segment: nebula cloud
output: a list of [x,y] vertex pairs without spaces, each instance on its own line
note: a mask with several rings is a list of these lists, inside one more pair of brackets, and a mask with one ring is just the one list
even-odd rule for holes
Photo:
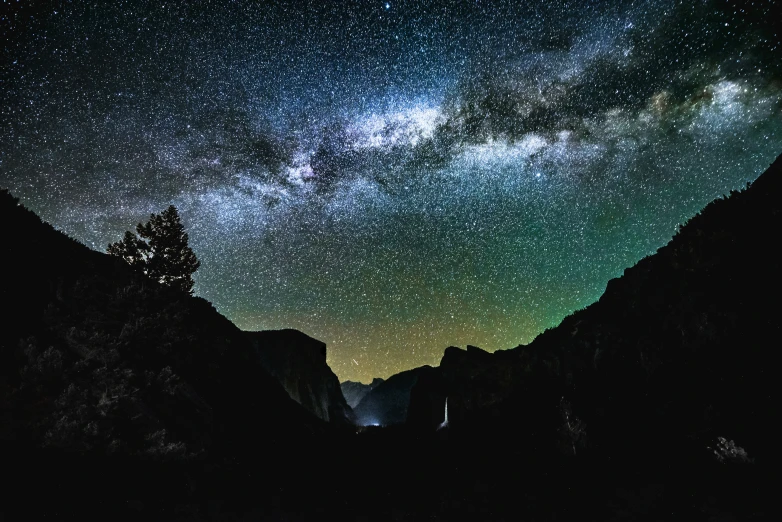
[[692,4],[658,0],[651,2],[368,2],[324,3],[236,1],[220,5],[174,5],[148,1],[14,6],[3,19],[5,65],[0,133],[0,183],[48,221],[98,251],[148,215],[174,203],[181,213],[202,266],[196,276],[196,291],[243,329],[297,328],[328,343],[329,363],[341,379],[368,381],[422,364],[436,364],[446,346],[474,344],[490,350],[514,347],[599,297],[609,279],[665,243],[681,224],[709,201],[754,179],[782,150],[782,42],[772,21],[782,19],[778,1],[727,3],[709,0]]

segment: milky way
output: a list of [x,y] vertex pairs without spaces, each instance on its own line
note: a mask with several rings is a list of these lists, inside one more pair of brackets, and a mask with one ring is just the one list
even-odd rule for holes
[[138,222],[174,203],[180,210],[201,263],[195,291],[243,329],[297,328],[328,343],[328,362],[340,378],[365,381],[424,364],[437,364],[446,346],[473,344],[493,351],[522,344],[600,296],[608,280],[667,242],[679,226],[709,201],[754,180],[782,149],[782,44],[772,22],[782,19],[779,2],[748,2],[372,2],[130,2],[4,2],[2,20],[0,182],[47,221],[98,251]]

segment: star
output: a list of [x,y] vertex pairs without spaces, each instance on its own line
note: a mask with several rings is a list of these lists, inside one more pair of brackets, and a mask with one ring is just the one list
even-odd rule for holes
[[329,342],[328,363],[341,379],[367,381],[425,364],[437,365],[446,346],[473,344],[492,351],[524,344],[571,312],[598,300],[608,280],[667,242],[675,229],[710,201],[753,180],[782,149],[780,39],[772,20],[779,19],[779,2],[758,2],[743,12],[716,0],[678,6],[659,0],[643,3],[617,2],[610,13],[584,5],[534,2],[467,3],[407,2],[390,15],[391,3],[328,3],[308,10],[238,1],[230,6],[112,3],[97,8],[80,4],[48,13],[25,3],[8,22],[0,146],[0,184],[56,227],[99,251],[152,213],[176,204],[201,263],[194,290],[243,330],[294,328]]

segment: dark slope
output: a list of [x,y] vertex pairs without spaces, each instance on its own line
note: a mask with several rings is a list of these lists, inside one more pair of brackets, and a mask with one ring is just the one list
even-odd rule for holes
[[[264,439],[278,435],[267,426],[279,426],[283,437],[290,430],[306,431],[316,426],[254,359],[254,352],[242,333],[205,300],[174,292],[130,271],[120,260],[91,250],[61,234],[19,205],[4,191],[0,201],[0,217],[7,225],[2,256],[4,260],[2,300],[10,313],[2,332],[2,375],[3,439],[19,438],[47,446],[78,450],[123,451],[154,451],[156,446],[147,440],[150,435],[166,430],[166,444],[183,445],[188,453],[257,438],[262,432]],[[248,416],[259,424],[257,433],[247,421]]]
[[244,332],[257,352],[259,359],[264,368],[279,382],[292,398],[306,409],[324,421],[345,424],[352,424],[354,420],[353,412],[343,396],[338,379],[326,362],[326,344],[296,330],[288,329],[282,330],[254,332]]
[[572,402],[574,414],[586,422],[590,449],[600,454],[629,453],[649,456],[704,453],[719,435],[733,440],[759,459],[776,460],[779,456],[774,428],[780,420],[776,349],[782,330],[780,323],[781,259],[777,250],[782,223],[782,158],[778,160],[747,189],[713,202],[685,225],[671,242],[609,282],[601,300],[565,319],[558,327],[545,331],[529,345],[488,355],[448,349],[437,371],[421,379],[413,392],[410,421],[426,431],[441,422],[444,398],[448,397],[451,432],[506,437],[538,449],[554,449],[562,419],[558,407],[561,396]]
[[[85,488],[82,479],[99,481],[92,487],[107,488],[113,494],[122,495],[121,461],[133,466],[163,461],[191,463],[182,466],[229,466],[241,459],[263,454],[265,466],[293,458],[292,451],[311,446],[315,436],[324,433],[324,424],[291,400],[281,386],[261,367],[246,336],[206,301],[175,292],[131,271],[122,261],[91,250],[50,227],[4,191],[0,193],[0,222],[5,224],[2,252],[2,300],[5,311],[0,337],[0,438],[3,453],[19,458],[20,473],[35,473],[29,479],[39,484],[43,477],[59,477],[56,464],[83,471],[81,476],[68,472],[52,489]],[[190,486],[179,476],[157,494],[177,494]],[[135,486],[153,488],[161,470],[156,467]],[[91,464],[114,471],[104,477],[89,472]],[[10,460],[3,460],[7,469],[14,469]]]
[[386,426],[406,423],[411,390],[420,377],[432,371],[431,366],[422,366],[393,375],[366,394],[354,410],[357,424],[364,426],[379,425]]
[[346,381],[340,385],[344,397],[347,403],[351,408],[355,408],[359,403],[368,393],[379,385],[384,382],[382,378],[374,378],[370,384],[364,384],[360,382]]

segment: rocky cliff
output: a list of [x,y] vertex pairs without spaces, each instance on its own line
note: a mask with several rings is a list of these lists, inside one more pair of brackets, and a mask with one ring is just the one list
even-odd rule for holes
[[374,378],[370,384],[364,384],[360,382],[346,381],[340,384],[343,395],[348,404],[351,408],[355,408],[364,397],[371,391],[383,382],[384,382],[382,378]]
[[439,424],[447,396],[451,431],[513,438],[515,444],[538,448],[577,450],[567,433],[567,419],[578,419],[587,437],[576,437],[582,446],[604,453],[630,452],[656,455],[704,449],[722,435],[767,460],[779,456],[773,428],[780,420],[774,346],[782,333],[778,302],[782,284],[782,259],[776,251],[782,221],[782,159],[777,159],[772,166],[745,190],[713,202],[681,228],[671,242],[609,282],[601,300],[573,314],[526,346],[490,354],[473,349],[447,349],[439,367],[420,379],[413,391],[409,423],[429,431]]
[[424,366],[393,375],[372,390],[362,399],[354,410],[357,424],[365,426],[378,425],[386,426],[406,423],[411,390],[421,376],[433,371],[431,366]]
[[337,377],[327,364],[326,344],[296,330],[287,329],[271,331],[244,332],[257,352],[260,363],[283,387],[288,393],[290,397],[316,416],[327,422],[346,423],[352,424],[354,420],[353,411],[345,400]]

